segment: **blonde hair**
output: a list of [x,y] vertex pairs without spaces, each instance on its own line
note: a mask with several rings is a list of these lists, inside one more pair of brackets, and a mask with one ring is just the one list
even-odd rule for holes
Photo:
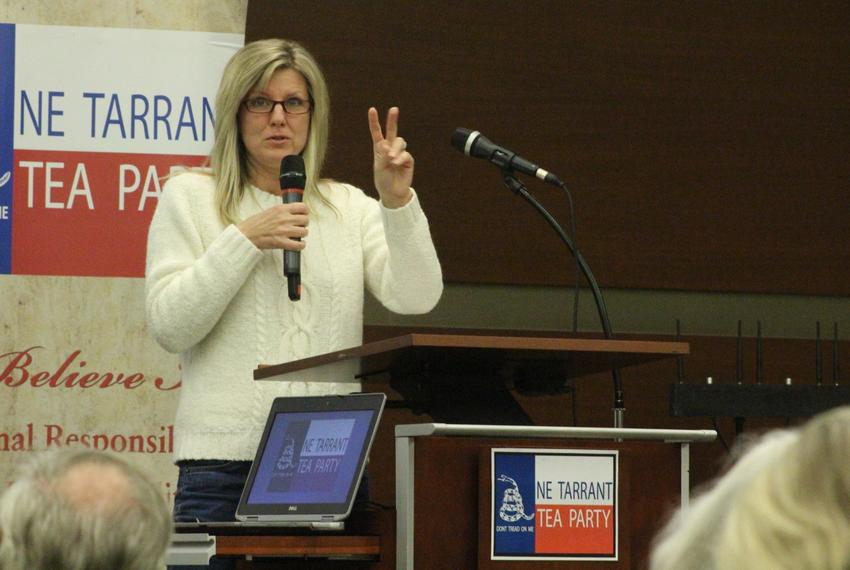
[[277,70],[292,69],[304,76],[312,105],[309,132],[307,142],[301,154],[304,159],[307,178],[305,200],[309,201],[317,197],[324,203],[330,204],[317,188],[328,145],[330,103],[328,90],[324,75],[312,55],[301,45],[293,41],[280,39],[267,39],[249,43],[239,50],[226,65],[220,84],[215,103],[215,140],[210,157],[210,165],[216,180],[216,200],[220,219],[226,224],[238,222],[238,208],[244,194],[249,175],[247,153],[240,136],[238,118],[239,107],[246,94],[253,88],[265,86]]
[[743,489],[738,501],[731,507],[715,551],[718,569],[746,568],[844,570],[850,567],[850,408],[846,406],[817,416],[803,427],[798,441],[786,453],[781,463],[770,469],[764,469]]

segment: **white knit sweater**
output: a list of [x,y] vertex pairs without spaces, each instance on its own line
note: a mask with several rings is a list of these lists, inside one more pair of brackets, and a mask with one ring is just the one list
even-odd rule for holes
[[[299,381],[255,382],[251,373],[258,365],[280,363],[361,345],[362,341],[364,286],[391,311],[409,314],[424,313],[436,306],[442,292],[442,276],[427,222],[416,196],[401,209],[387,209],[355,187],[331,181],[319,184],[324,195],[334,204],[339,214],[317,200],[310,204],[310,224],[301,258],[302,288],[301,301],[289,301],[280,250],[258,250],[234,225],[224,226],[218,218],[212,177],[199,171],[176,176],[166,183],[149,229],[146,274],[146,307],[148,327],[159,344],[172,353],[180,353],[182,380],[175,427],[174,459],[252,459],[273,399],[279,396],[344,393],[360,390],[352,363],[300,374]],[[279,203],[281,199],[250,185],[240,208],[241,220]]]

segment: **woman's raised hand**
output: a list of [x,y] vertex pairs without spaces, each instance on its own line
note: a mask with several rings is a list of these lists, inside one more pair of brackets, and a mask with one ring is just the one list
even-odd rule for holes
[[412,197],[411,187],[414,169],[414,160],[411,154],[406,150],[407,144],[405,140],[398,135],[398,124],[399,110],[397,106],[389,109],[386,120],[386,135],[383,133],[376,108],[372,107],[368,112],[369,124],[373,143],[374,161],[374,176],[375,186],[385,207],[390,208],[397,208],[406,204]]

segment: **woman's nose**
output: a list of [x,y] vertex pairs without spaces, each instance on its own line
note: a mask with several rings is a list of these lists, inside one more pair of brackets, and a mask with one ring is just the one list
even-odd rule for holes
[[270,112],[270,122],[273,124],[286,124],[286,115],[284,107],[282,102],[274,102],[272,109]]

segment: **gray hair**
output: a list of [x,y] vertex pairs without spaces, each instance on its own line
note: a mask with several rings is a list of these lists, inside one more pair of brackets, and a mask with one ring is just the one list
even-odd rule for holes
[[[163,567],[172,527],[169,510],[163,496],[154,484],[138,470],[117,456],[88,449],[64,449],[40,454],[21,468],[15,482],[8,488],[0,500],[0,567],[4,570],[82,570],[96,568],[115,570],[151,570]],[[79,478],[88,471],[97,474],[96,480],[84,480],[81,488]]]
[[328,145],[330,102],[328,88],[323,74],[315,59],[303,46],[293,41],[278,39],[267,39],[248,43],[230,59],[223,73],[215,103],[216,120],[214,145],[210,157],[210,164],[216,179],[216,199],[220,219],[226,224],[238,222],[238,208],[249,178],[248,157],[239,132],[238,115],[240,104],[251,89],[265,86],[277,70],[292,69],[299,72],[305,79],[312,104],[309,132],[306,145],[301,154],[304,159],[307,178],[305,201],[316,197],[329,204],[317,188]]

